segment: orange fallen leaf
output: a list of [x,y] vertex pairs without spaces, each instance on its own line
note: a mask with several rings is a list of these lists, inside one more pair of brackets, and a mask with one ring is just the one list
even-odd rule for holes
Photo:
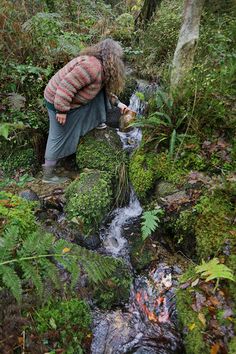
[[219,351],[220,347],[219,343],[215,343],[211,348],[211,350],[210,354],[217,354]]
[[21,336],[22,337],[18,337],[18,344],[21,345],[23,344],[23,337]]
[[71,249],[67,247],[65,247],[62,252],[63,254],[66,253],[70,252]]

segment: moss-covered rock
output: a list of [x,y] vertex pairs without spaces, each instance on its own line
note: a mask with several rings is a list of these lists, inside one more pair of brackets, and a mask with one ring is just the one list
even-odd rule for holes
[[157,162],[156,159],[155,154],[151,153],[145,153],[142,149],[138,149],[132,156],[130,161],[129,174],[130,180],[138,197],[142,200],[144,199],[154,186],[155,178],[155,170]]
[[183,330],[184,334],[184,343],[187,354],[199,354],[203,353],[205,354],[210,353],[210,349],[206,345],[203,335],[203,326],[198,317],[198,314],[191,309],[191,306],[193,302],[191,297],[191,293],[189,291],[180,289],[177,292],[176,300],[177,298],[177,304],[178,318]]
[[67,188],[65,193],[66,199],[66,205],[65,209],[69,218],[78,224],[81,232],[85,235],[95,232],[111,206],[112,198],[111,178],[108,173],[96,170],[93,170],[82,173],[79,178],[73,181]]
[[207,257],[216,255],[223,252],[228,243],[232,244],[236,244],[235,236],[233,230],[236,227],[233,227],[233,205],[230,196],[223,192],[215,190],[212,194],[206,195],[201,197],[195,208],[198,213],[195,225],[195,230],[197,246],[197,253],[199,257],[207,259]]
[[125,154],[122,148],[121,143],[117,134],[113,129],[108,128],[105,130],[99,131],[95,130],[86,135],[82,140],[78,147],[76,158],[77,163],[79,168],[82,169],[84,168],[95,169],[102,171],[106,171],[114,176],[116,173],[121,163],[125,161]]

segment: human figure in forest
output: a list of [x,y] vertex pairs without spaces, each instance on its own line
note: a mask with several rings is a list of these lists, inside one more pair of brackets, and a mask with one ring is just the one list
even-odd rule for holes
[[107,109],[111,103],[119,107],[122,114],[127,110],[127,106],[119,101],[116,95],[120,93],[124,84],[124,64],[122,60],[123,51],[119,43],[111,39],[107,39],[96,44],[81,51],[79,56],[69,62],[51,78],[45,89],[44,94],[50,122],[49,133],[45,155],[45,163],[42,165],[43,169],[43,182],[55,184],[65,182],[67,177],[60,177],[55,175],[55,168],[58,160],[76,152],[77,147],[80,137],[85,135],[89,131],[95,128],[100,129],[106,128],[106,117]]

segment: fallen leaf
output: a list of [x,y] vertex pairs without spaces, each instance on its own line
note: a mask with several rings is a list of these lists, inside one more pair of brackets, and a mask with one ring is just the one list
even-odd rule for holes
[[66,253],[70,252],[71,249],[67,247],[65,247],[62,252],[63,254]]
[[199,313],[198,316],[198,318],[205,328],[206,324],[206,319],[204,314],[203,313]]
[[23,337],[21,336],[22,337],[18,337],[18,344],[21,345],[23,344]]
[[216,306],[220,305],[220,303],[216,297],[212,296],[211,295],[208,299],[211,303],[212,305]]
[[190,331],[191,331],[197,326],[195,325],[197,324],[193,323],[188,326]]
[[199,282],[199,278],[196,279],[196,280],[191,283],[191,287],[192,287],[196,286]]
[[215,343],[211,348],[211,350],[210,354],[217,354],[219,351],[220,347],[219,343]]

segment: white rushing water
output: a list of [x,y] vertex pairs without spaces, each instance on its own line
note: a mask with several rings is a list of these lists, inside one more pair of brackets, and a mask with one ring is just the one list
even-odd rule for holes
[[[128,254],[127,240],[122,236],[124,226],[134,218],[138,217],[142,212],[142,208],[133,189],[131,188],[129,204],[125,207],[116,209],[113,213],[113,218],[112,222],[107,230],[101,235],[103,240],[103,246],[108,254],[116,256],[127,256]],[[142,138],[142,133],[140,128],[134,128],[127,132],[123,132],[117,131],[123,146],[123,149],[131,152],[139,146]],[[133,93],[130,100],[129,109],[136,111],[138,115],[142,114],[145,106],[137,95]],[[138,88],[136,92],[140,90]]]
[[133,218],[138,217],[142,212],[142,208],[133,190],[131,189],[129,205],[125,207],[116,209],[114,212],[114,217],[112,222],[108,229],[105,232],[103,236],[104,241],[103,245],[107,252],[115,256],[119,255],[124,256],[128,252],[127,245],[127,241],[122,235],[123,228],[125,224]]

